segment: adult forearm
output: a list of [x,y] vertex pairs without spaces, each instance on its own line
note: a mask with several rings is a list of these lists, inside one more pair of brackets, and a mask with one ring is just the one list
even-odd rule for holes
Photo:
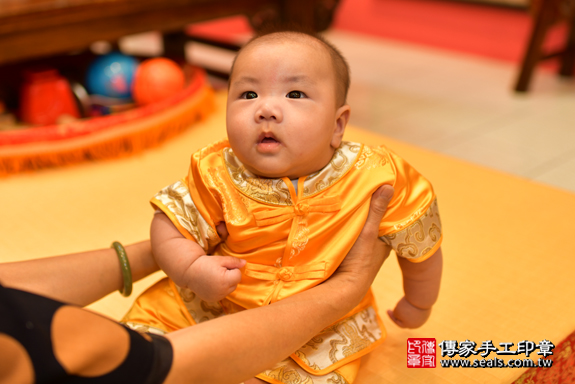
[[[83,306],[97,300],[110,293],[123,287],[123,279],[118,256],[113,248],[104,249],[19,262],[0,264],[0,281],[3,285],[35,293],[65,302]],[[159,269],[152,256],[149,240],[125,246],[134,281],[142,278]]]
[[312,289],[268,306],[246,311],[214,320],[167,335],[174,347],[174,365],[166,383],[190,382],[197,383],[237,383],[270,368],[303,345],[323,329],[342,317],[358,303],[366,292],[364,287],[358,288],[354,281],[335,278]]

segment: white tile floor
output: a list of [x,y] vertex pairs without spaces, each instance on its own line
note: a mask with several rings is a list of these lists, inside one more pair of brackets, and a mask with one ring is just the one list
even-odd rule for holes
[[575,81],[561,79],[548,71],[538,70],[532,82],[531,92],[525,95],[517,95],[511,91],[517,72],[516,65],[477,57],[339,31],[329,31],[325,36],[339,47],[348,60],[352,73],[352,83],[348,101],[352,108],[352,124],[425,148],[464,160],[575,192]]
[[[529,94],[519,95],[511,91],[517,72],[517,66],[510,63],[346,32],[331,30],[324,35],[342,51],[351,66],[352,80],[348,101],[352,108],[351,124],[415,145],[481,165],[575,192],[575,81],[562,79],[548,71],[537,69]],[[191,45],[188,55],[200,63],[213,63],[220,70],[231,64],[232,56],[228,53],[222,54]],[[160,43],[157,37],[144,37],[150,43]]]

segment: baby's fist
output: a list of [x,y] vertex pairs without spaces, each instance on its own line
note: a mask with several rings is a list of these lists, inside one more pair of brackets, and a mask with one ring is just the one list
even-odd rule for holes
[[247,264],[245,260],[229,256],[211,256],[205,255],[199,257],[193,264],[190,269],[191,273],[189,280],[188,287],[198,295],[200,299],[209,302],[219,301],[234,291],[241,280],[241,273],[240,269]]

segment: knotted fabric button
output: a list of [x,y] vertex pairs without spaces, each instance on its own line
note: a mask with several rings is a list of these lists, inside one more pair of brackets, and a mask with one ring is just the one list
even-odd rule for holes
[[298,203],[295,207],[295,214],[299,216],[301,216],[306,215],[309,211],[310,206],[306,203]]
[[281,268],[278,272],[278,278],[284,281],[288,281],[293,276],[293,272],[289,269],[284,267],[285,268]]

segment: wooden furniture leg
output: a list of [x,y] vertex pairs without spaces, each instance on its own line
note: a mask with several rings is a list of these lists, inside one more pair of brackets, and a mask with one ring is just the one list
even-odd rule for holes
[[542,57],[542,46],[549,28],[554,21],[555,13],[552,0],[543,0],[540,7],[539,11],[537,12],[535,21],[524,57],[522,62],[519,76],[514,89],[518,92],[527,92],[529,85],[534,69],[538,62]]
[[163,56],[171,58],[178,60],[185,60],[186,56],[185,45],[188,40],[186,34],[182,31],[176,31],[178,32],[166,33],[162,34],[163,46]]
[[569,29],[567,38],[565,51],[563,52],[559,74],[565,77],[569,77],[573,76],[574,72],[575,62],[575,15],[569,20]]

